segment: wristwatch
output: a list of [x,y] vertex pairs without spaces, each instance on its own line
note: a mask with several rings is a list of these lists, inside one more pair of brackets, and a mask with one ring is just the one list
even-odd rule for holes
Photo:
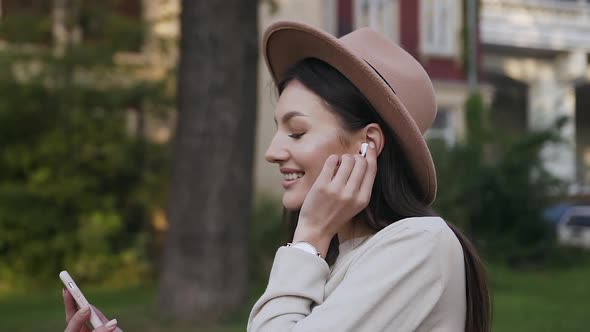
[[287,243],[287,247],[290,247],[297,248],[322,258],[321,254],[313,245],[308,242],[304,241],[298,241],[300,242],[292,243]]

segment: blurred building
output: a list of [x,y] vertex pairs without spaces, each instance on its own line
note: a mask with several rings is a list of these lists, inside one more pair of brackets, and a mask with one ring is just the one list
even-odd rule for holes
[[[530,130],[545,129],[563,115],[570,119],[560,131],[565,143],[547,146],[542,153],[546,165],[551,172],[570,183],[570,194],[590,193],[590,93],[588,55],[590,48],[590,3],[584,0],[480,0],[477,35],[477,54],[480,77],[480,90],[492,109],[492,119],[505,133],[516,134]],[[463,107],[468,92],[465,60],[466,46],[463,33],[467,20],[464,0],[280,0],[278,12],[270,15],[262,4],[261,29],[272,19],[284,18],[301,20],[325,29],[338,37],[364,25],[379,31],[401,45],[421,62],[431,77],[437,94],[438,114],[433,127],[426,133],[429,138],[438,137],[451,144],[464,137]],[[269,78],[263,68],[261,72],[260,119],[257,166],[258,185],[265,189],[278,188],[278,180],[270,178],[275,170],[263,162],[264,147],[270,140],[273,128],[268,115],[273,109],[267,103]]]
[[[299,0],[277,0],[278,8],[277,12],[271,13],[268,4],[261,4],[260,26],[261,30],[273,20],[280,19],[296,19],[324,29],[337,36],[341,36],[359,27],[368,26],[380,32],[400,45],[421,62],[432,79],[437,94],[438,112],[434,125],[427,133],[430,138],[436,137],[452,144],[463,136],[464,128],[462,110],[468,94],[467,77],[464,62],[464,45],[463,32],[465,19],[462,0],[323,0],[319,1]],[[268,165],[264,160],[264,151],[275,131],[271,116],[273,108],[269,101],[269,97],[271,80],[261,60],[259,99],[260,105],[257,168],[257,182],[260,188],[267,191],[280,192],[280,177],[274,165]],[[490,86],[483,85],[483,94],[489,98],[491,94]]]
[[[108,86],[124,86],[141,82],[159,82],[166,78],[174,67],[176,62],[177,48],[179,1],[124,0],[83,0],[83,6],[75,6],[77,2],[65,0],[40,1],[32,0],[0,0],[0,51],[23,55],[23,60],[33,54],[38,54],[40,59],[45,54],[61,55],[66,44],[85,44],[96,48],[113,47],[118,50],[113,54],[114,69],[110,74]],[[174,112],[160,112],[168,115],[154,117],[148,112],[139,111],[140,105],[130,105],[127,110],[127,123],[130,134],[142,134],[155,141],[164,142],[170,139],[173,130]],[[77,8],[78,24],[73,25],[68,23],[71,19],[67,13],[73,7]],[[90,76],[99,84],[106,84],[99,78]],[[27,66],[40,70],[41,66],[37,62],[35,66]],[[5,35],[11,35],[11,41],[1,37]],[[17,76],[25,79],[26,72]],[[14,71],[20,67],[14,62]],[[29,76],[36,74],[30,71]]]
[[[544,160],[551,171],[572,184],[570,193],[590,192],[590,93],[588,57],[590,46],[590,3],[586,0],[480,0],[477,39],[477,54],[480,77],[480,89],[493,111],[492,117],[506,132],[516,134],[530,130],[546,128],[562,115],[571,119],[560,132],[566,143],[547,147],[543,152]],[[463,106],[468,94],[465,55],[464,31],[467,20],[464,4],[466,0],[260,0],[259,13],[259,33],[273,20],[282,19],[298,20],[324,29],[337,36],[341,36],[359,27],[368,26],[380,32],[403,47],[421,62],[431,77],[437,93],[438,114],[434,124],[427,134],[431,138],[439,138],[450,144],[462,139],[464,134]],[[139,17],[148,24],[143,47],[138,52],[121,52],[116,59],[119,63],[143,68],[137,72],[146,77],[160,78],[175,67],[178,54],[180,0],[127,0],[120,3],[115,9],[126,16]],[[282,177],[275,166],[264,161],[264,153],[275,131],[272,114],[276,98],[269,75],[260,57],[258,85],[258,127],[256,144],[255,169],[256,184],[259,191],[280,193]],[[56,17],[55,8],[50,5],[64,0],[41,2],[29,0],[0,0],[0,21],[15,10],[27,7],[44,13],[55,21]],[[148,124],[148,133],[158,140],[170,139],[174,120],[155,122]],[[53,27],[54,38],[59,38],[59,30]]]
[[549,146],[542,153],[549,170],[571,184],[570,194],[590,193],[590,94],[588,56],[590,49],[590,3],[584,0],[481,0],[481,17],[482,69],[485,79],[495,87],[495,96],[492,103],[495,120],[501,123],[506,130],[518,133],[526,130],[546,128],[561,116],[566,116],[569,120],[561,132],[565,143]]

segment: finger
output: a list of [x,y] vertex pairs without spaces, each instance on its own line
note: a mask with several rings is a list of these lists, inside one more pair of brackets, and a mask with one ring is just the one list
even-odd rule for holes
[[370,197],[375,179],[377,171],[377,151],[373,142],[371,142],[367,151],[366,157],[365,157],[367,165],[364,178],[363,176],[362,183],[359,188],[359,195],[364,195]]
[[69,291],[70,290],[68,290],[64,288],[63,291],[64,302],[65,308],[66,319],[66,323],[68,323],[78,310],[77,304],[76,303],[73,297]]
[[74,332],[87,331],[86,324],[90,316],[90,307],[88,306],[79,310],[71,317],[65,330],[65,332]]
[[336,168],[338,160],[338,156],[334,155],[330,155],[326,160],[322,170],[315,182],[317,184],[325,184],[329,183],[332,179]]
[[92,304],[90,305],[95,313],[104,325],[105,324],[110,320],[102,313],[102,312],[93,305]]
[[116,319],[115,319],[105,322],[105,324],[92,331],[94,332],[111,332],[116,330],[117,329],[117,325],[118,323]]
[[359,154],[354,156],[355,161],[353,169],[347,182],[344,191],[350,194],[358,194],[364,179],[367,167],[367,162],[364,157]]
[[355,158],[350,155],[346,154],[342,156],[340,165],[331,183],[338,188],[344,188],[348,180],[353,169],[355,162]]

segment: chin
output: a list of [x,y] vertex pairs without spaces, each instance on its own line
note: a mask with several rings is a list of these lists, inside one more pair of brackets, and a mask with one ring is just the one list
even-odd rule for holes
[[299,198],[289,194],[290,193],[286,193],[283,195],[282,202],[283,206],[288,210],[299,210],[301,207],[303,203],[303,199],[299,199]]

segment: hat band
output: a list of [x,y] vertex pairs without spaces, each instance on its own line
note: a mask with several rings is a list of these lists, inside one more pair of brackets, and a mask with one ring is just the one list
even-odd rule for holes
[[379,76],[387,85],[392,91],[394,94],[398,94],[396,92],[385,78],[380,74],[378,70],[374,67],[365,59],[363,59]]

